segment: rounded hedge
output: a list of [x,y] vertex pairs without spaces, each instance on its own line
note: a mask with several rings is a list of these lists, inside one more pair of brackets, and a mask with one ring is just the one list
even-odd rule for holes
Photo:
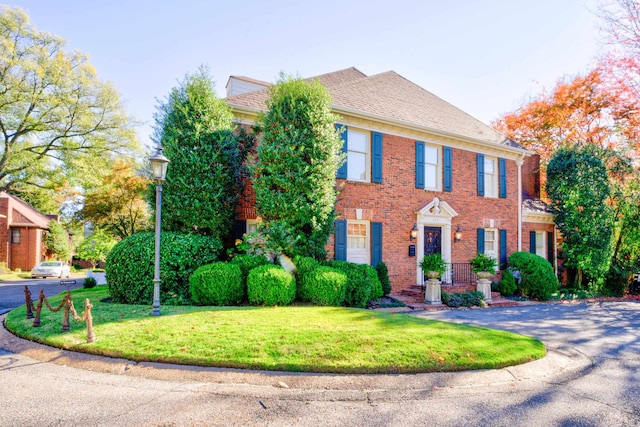
[[309,302],[310,298],[309,285],[307,279],[310,273],[311,273],[321,265],[316,259],[309,257],[299,256],[294,259],[294,263],[296,268],[296,298],[300,301]]
[[371,266],[364,264],[359,264],[343,261],[329,261],[325,264],[344,272],[348,278],[347,289],[346,289],[344,305],[350,307],[354,307],[365,308],[370,300],[380,299],[383,295],[382,286],[378,277],[377,271]]
[[247,293],[250,304],[257,305],[266,305],[270,306],[281,305],[288,305],[295,299],[296,287],[294,276],[279,266],[269,264],[256,267],[250,271],[247,280]]
[[190,289],[193,302],[197,305],[226,306],[231,305],[235,305],[241,302],[245,295],[245,288],[241,268],[237,265],[225,262],[217,262],[199,267],[195,271],[189,278]]
[[520,279],[520,289],[525,296],[542,301],[548,300],[554,292],[558,291],[558,280],[554,272],[552,265],[545,259],[535,254],[527,252],[515,252],[509,256],[508,261],[510,269],[515,272],[517,271]]
[[[153,300],[153,287],[155,252],[155,233],[140,233],[131,236],[117,243],[107,257],[105,268],[109,290],[114,302],[130,304],[151,304]],[[161,234],[160,295],[162,304],[186,304],[190,302],[189,276],[200,266],[217,261],[223,249],[222,243],[215,237],[200,235],[165,232]]]
[[253,268],[263,265],[271,264],[269,260],[265,256],[261,255],[243,254],[236,254],[231,259],[231,263],[236,265],[240,268],[242,275],[243,283],[246,292],[246,283],[247,277],[249,273]]
[[345,298],[345,292],[347,287],[348,279],[347,275],[343,272],[334,268],[325,266],[321,266],[312,271],[305,276],[305,285],[308,298],[308,301],[316,305],[327,306],[340,306],[343,302]]

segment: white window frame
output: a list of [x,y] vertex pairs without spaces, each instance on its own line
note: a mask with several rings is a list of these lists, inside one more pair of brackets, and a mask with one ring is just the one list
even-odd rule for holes
[[260,221],[256,219],[247,219],[246,222],[246,230],[245,230],[247,235],[252,234],[257,234],[258,232],[258,225]]
[[[484,188],[484,196],[491,198],[498,198],[498,185],[499,173],[498,169],[499,167],[497,158],[488,156],[484,156],[484,166],[483,170]],[[487,170],[487,165],[489,162],[492,166],[493,172],[488,174]]]
[[[425,190],[430,191],[442,191],[442,151],[442,147],[436,145],[430,144],[425,142],[424,147],[424,178]],[[427,153],[428,149],[436,149],[437,163],[435,164],[427,162]],[[429,186],[428,183],[429,182],[428,175],[429,166],[435,166],[435,186]]]
[[[348,220],[347,223],[346,238],[347,250],[347,261],[359,264],[370,264],[371,260],[371,230],[370,221],[358,220]],[[349,226],[354,224],[365,225],[366,233],[364,238],[365,246],[364,248],[349,248]]]
[[[499,260],[499,230],[495,228],[485,228],[484,237],[484,253],[488,256],[497,260]],[[487,242],[493,242],[493,250],[489,250]],[[493,240],[488,239],[489,235],[493,235]]]
[[[357,182],[371,182],[371,132],[355,129],[348,127],[347,130],[347,180]],[[364,173],[365,179],[353,177],[352,174],[354,171],[353,167],[354,163],[353,161],[349,161],[349,157],[351,153],[365,156]],[[366,151],[357,150],[353,149],[352,140],[352,135],[355,134],[362,135],[365,139]],[[358,171],[359,175],[361,175],[362,171]]]
[[536,246],[536,255],[540,256],[545,259],[547,259],[546,242],[546,233],[543,231],[535,231],[536,241],[535,240]]

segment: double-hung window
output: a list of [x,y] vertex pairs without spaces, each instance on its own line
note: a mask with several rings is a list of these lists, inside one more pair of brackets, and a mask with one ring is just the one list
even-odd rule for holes
[[20,229],[11,229],[11,243],[14,244],[19,244],[21,241],[21,236]]
[[420,188],[431,191],[444,191],[448,192],[452,191],[452,149],[448,147],[433,145],[420,141],[416,141],[415,151],[416,169],[416,188]]
[[496,173],[497,171],[496,158],[486,157],[484,159],[484,181],[485,197],[497,197],[497,179]]
[[438,147],[424,144],[424,158],[425,180],[425,190],[439,190],[441,186],[440,181],[441,174],[440,163],[440,151]]
[[347,179],[354,181],[366,182],[370,182],[370,139],[368,133],[347,129],[348,147],[347,158],[348,172]]
[[477,192],[478,196],[507,198],[506,159],[486,156],[482,154],[477,154]]
[[369,225],[369,221],[347,221],[347,261],[362,264],[370,264],[370,248],[369,244],[370,240]]

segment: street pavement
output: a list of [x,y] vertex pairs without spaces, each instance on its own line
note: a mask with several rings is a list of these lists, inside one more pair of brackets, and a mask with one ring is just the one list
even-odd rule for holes
[[503,329],[537,337],[547,345],[548,356],[540,360],[509,368],[495,370],[407,375],[342,375],[286,373],[204,368],[133,362],[62,351],[16,338],[0,327],[0,426],[204,426],[215,425],[298,426],[635,426],[640,424],[640,303],[636,301],[619,301],[566,304],[542,304],[514,307],[412,312],[415,316]]
[[71,290],[79,288],[83,286],[84,278],[76,274],[67,279],[50,278],[46,279],[21,279],[4,281],[0,281],[0,314],[18,306],[25,304],[25,299],[24,286],[27,285],[31,293],[31,297],[34,302],[37,301],[40,289],[43,289],[46,296],[50,296],[55,295],[67,289]]

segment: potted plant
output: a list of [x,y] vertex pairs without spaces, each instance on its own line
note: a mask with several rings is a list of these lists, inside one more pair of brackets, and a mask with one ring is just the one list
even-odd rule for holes
[[487,279],[495,274],[495,270],[497,266],[497,260],[483,253],[478,253],[475,257],[470,260],[472,270],[476,275],[482,279]]
[[432,253],[434,254],[425,255],[423,259],[420,264],[421,268],[425,274],[430,279],[438,279],[443,275],[446,270],[446,264],[442,258],[441,253]]

